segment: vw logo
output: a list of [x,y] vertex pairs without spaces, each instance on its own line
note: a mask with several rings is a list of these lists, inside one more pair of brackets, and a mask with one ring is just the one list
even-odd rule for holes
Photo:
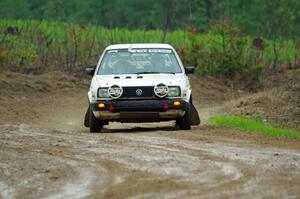
[[136,95],[139,96],[141,96],[143,92],[141,89],[137,89],[136,91]]

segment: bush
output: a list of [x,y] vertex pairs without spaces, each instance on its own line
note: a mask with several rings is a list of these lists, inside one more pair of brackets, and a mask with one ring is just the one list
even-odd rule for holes
[[[114,43],[157,43],[161,42],[161,35],[164,33],[160,30],[130,30],[117,28],[113,29],[108,29],[100,26],[71,24],[47,21],[23,20],[16,20],[0,19],[0,65],[4,70],[8,69],[23,72],[22,67],[39,68],[39,71],[58,70],[66,71],[70,72],[79,70],[86,65],[91,65],[96,63],[103,49],[108,45]],[[228,77],[234,79],[241,79],[250,78],[258,82],[263,67],[272,61],[272,49],[269,41],[264,40],[264,48],[257,50],[252,44],[250,37],[241,36],[239,29],[231,25],[232,24],[227,20],[216,23],[212,26],[208,34],[198,34],[193,27],[189,27],[188,31],[180,30],[166,33],[165,42],[173,45],[178,51],[184,64],[198,66],[196,70],[199,75],[212,75],[218,77]],[[285,56],[280,57],[282,62],[294,58],[292,53],[295,48],[289,41],[281,41],[283,47],[280,52]],[[6,31],[10,26],[16,31]]]
[[240,79],[245,76],[250,76],[254,81],[259,81],[261,75],[262,69],[261,65],[255,65],[254,63],[255,49],[251,47],[249,39],[240,35],[240,30],[232,25],[227,20],[219,22],[212,26],[210,31],[207,35],[206,40],[197,40],[197,36],[190,34],[191,45],[189,47],[185,56],[185,58],[188,62],[198,66],[197,69],[197,73],[200,75],[210,75],[218,77],[225,77],[235,79]]

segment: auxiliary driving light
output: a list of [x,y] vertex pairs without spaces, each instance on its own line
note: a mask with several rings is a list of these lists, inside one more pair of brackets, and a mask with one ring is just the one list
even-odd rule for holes
[[181,102],[179,101],[174,101],[173,104],[174,106],[178,106],[181,105]]
[[123,91],[122,87],[121,87],[117,85],[115,85],[111,86],[108,90],[108,93],[111,98],[116,99],[117,99],[122,96],[123,92]]
[[99,103],[98,106],[100,108],[104,108],[105,106],[105,104],[103,103]]
[[154,92],[157,97],[162,98],[163,98],[168,95],[168,86],[167,86],[164,84],[161,83],[157,85],[154,87]]

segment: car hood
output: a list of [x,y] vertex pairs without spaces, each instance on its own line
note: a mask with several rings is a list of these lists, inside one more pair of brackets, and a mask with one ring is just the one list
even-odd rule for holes
[[162,83],[169,86],[173,85],[175,86],[180,85],[181,82],[184,76],[183,74],[144,74],[142,75],[98,75],[96,76],[96,80],[100,88],[101,87],[109,87],[113,85],[118,85],[122,87],[129,86],[127,87],[134,86],[154,86],[160,83]]

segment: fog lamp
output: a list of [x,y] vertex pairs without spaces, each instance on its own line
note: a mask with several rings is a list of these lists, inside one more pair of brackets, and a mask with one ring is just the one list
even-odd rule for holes
[[179,101],[174,101],[173,104],[174,106],[178,106],[181,105],[181,102]]
[[103,103],[99,103],[98,106],[100,108],[104,108],[105,106],[105,104]]

